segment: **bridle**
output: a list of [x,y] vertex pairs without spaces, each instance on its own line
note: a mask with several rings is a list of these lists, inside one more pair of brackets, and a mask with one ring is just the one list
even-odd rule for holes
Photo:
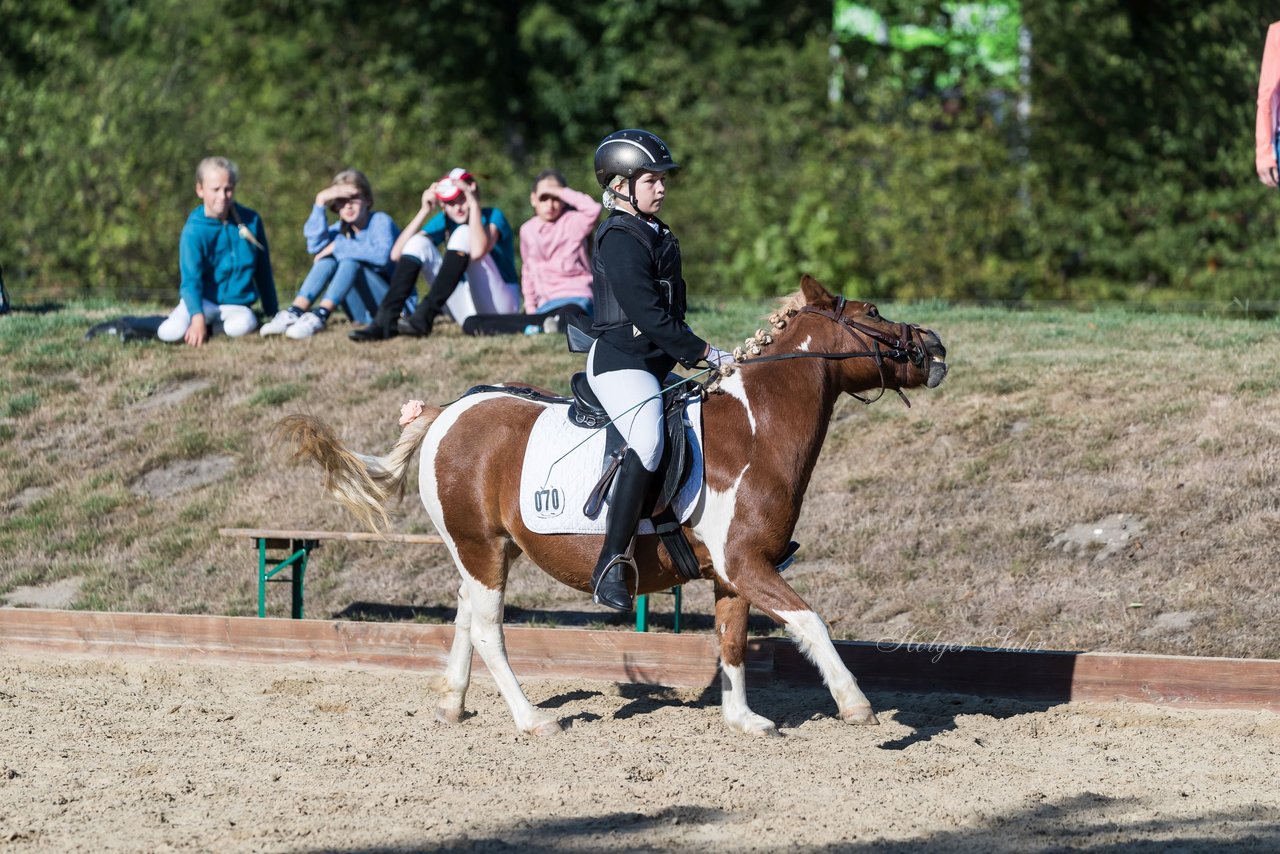
[[[870,349],[835,352],[798,352],[757,356],[737,363],[737,367],[787,359],[810,358],[841,360],[853,358],[872,358],[875,362],[881,382],[878,394],[869,398],[850,392],[853,398],[865,404],[870,404],[879,400],[886,390],[884,363],[886,359],[894,361],[909,361],[918,368],[923,368],[928,354],[912,333],[920,327],[905,323],[893,323],[894,335],[842,315],[848,299],[837,295],[834,309],[823,309],[807,304],[797,311],[801,314],[814,314],[832,321],[843,327],[857,342],[865,347],[870,342]],[[910,402],[901,389],[895,389],[903,401],[910,408]]]

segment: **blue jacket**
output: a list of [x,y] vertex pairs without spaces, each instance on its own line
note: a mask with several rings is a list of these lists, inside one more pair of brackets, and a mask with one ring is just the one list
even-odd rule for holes
[[[266,314],[272,317],[278,310],[278,300],[271,265],[265,228],[259,213],[233,202],[235,216],[225,222],[205,215],[203,205],[196,207],[190,214],[181,234],[180,251],[181,298],[191,315],[203,313],[202,300],[208,300],[220,305],[251,305],[259,299]],[[256,247],[241,235],[237,218],[262,247]]]
[[372,212],[364,229],[351,236],[341,234],[342,220],[331,224],[327,223],[326,208],[321,205],[314,205],[312,211],[303,228],[308,253],[314,255],[334,242],[332,256],[336,261],[353,260],[368,265],[378,272],[389,275],[394,266],[390,261],[390,252],[401,230],[387,213],[376,211]]

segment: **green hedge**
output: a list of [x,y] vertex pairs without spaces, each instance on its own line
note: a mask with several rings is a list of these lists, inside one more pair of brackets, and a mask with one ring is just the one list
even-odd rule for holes
[[[829,4],[801,2],[658,0],[629,4],[576,4],[563,0],[510,4],[223,0],[72,2],[68,0],[0,0],[0,158],[7,187],[0,263],[18,302],[74,293],[170,298],[176,294],[177,236],[192,206],[193,165],[206,154],[226,153],[243,167],[239,199],[267,217],[282,298],[288,297],[309,266],[299,232],[314,193],[338,170],[353,165],[371,174],[379,207],[406,222],[424,185],[455,164],[481,173],[486,201],[502,206],[516,225],[528,216],[527,180],[543,167],[559,166],[579,188],[592,190],[591,157],[597,139],[619,126],[647,126],[665,137],[682,164],[666,212],[685,249],[687,276],[696,293],[759,296],[788,292],[804,270],[852,294],[884,299],[1280,301],[1276,194],[1266,194],[1252,175],[1253,94],[1266,20],[1250,3],[1179,0],[1158,16],[1117,0],[1049,0],[1024,13],[1033,37],[1031,116],[1025,128],[1013,123],[1010,92],[999,105],[983,80],[972,79],[950,104],[916,72],[904,86],[903,59],[849,44],[833,63]],[[880,11],[934,22],[942,5],[881,2]],[[842,82],[843,99],[828,100],[833,74]]]

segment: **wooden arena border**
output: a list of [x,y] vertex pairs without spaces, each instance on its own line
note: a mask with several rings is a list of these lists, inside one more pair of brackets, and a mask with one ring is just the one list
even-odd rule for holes
[[[1280,661],[1269,660],[1035,651],[913,644],[838,642],[837,649],[865,689],[872,691],[940,692],[1043,701],[1128,701],[1197,708],[1252,709],[1280,712]],[[0,611],[0,651],[154,657],[181,660],[204,659],[341,666],[378,666],[437,673],[444,669],[454,626],[439,625],[18,609]],[[714,635],[506,627],[506,644],[513,668],[521,679],[586,679],[690,687],[712,686],[717,680],[717,643]],[[788,639],[758,638],[749,643],[747,671],[753,683],[820,684],[818,673]],[[473,671],[482,678],[487,675],[478,658]]]

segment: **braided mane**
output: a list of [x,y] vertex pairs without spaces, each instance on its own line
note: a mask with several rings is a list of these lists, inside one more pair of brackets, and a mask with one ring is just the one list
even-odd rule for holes
[[[797,291],[778,300],[776,309],[768,317],[769,324],[776,330],[784,329],[789,319],[795,316],[807,302],[802,291]],[[757,329],[753,335],[744,340],[742,345],[734,349],[732,354],[736,363],[743,363],[749,361],[751,357],[760,355],[764,347],[773,343],[773,335],[762,329]],[[731,375],[737,369],[733,366],[724,365],[720,369],[719,376],[706,386],[706,393],[711,394],[720,393],[720,380]]]

